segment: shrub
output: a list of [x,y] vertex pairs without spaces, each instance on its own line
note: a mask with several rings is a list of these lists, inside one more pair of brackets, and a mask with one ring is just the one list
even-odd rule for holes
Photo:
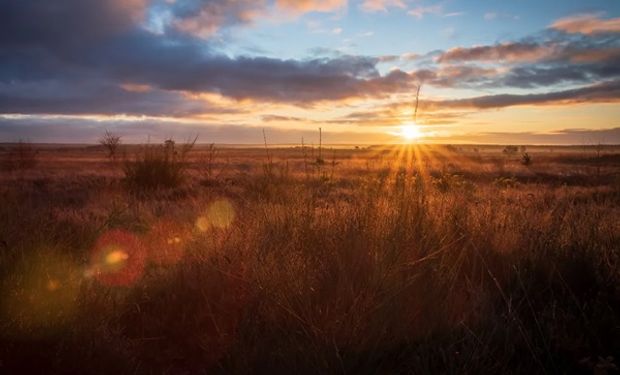
[[98,142],[106,149],[109,158],[114,159],[116,156],[119,147],[121,143],[121,137],[110,132],[107,129],[104,134]]
[[509,145],[505,147],[502,152],[509,155],[514,154],[518,151],[518,147],[513,145]]
[[532,160],[530,155],[526,152],[525,151],[522,155],[521,160],[521,164],[526,165],[524,166],[528,166],[531,164]]
[[143,192],[169,188],[175,188],[181,185],[185,178],[186,163],[186,159],[189,152],[193,147],[197,139],[196,137],[194,140],[183,145],[179,149],[173,140],[167,140],[161,145],[146,145],[138,154],[134,160],[126,161],[124,168],[126,186],[133,192]]

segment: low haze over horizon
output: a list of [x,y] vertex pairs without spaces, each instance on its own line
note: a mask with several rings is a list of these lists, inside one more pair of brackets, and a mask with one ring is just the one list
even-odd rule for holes
[[[255,144],[263,142],[263,128],[271,144],[317,142],[319,126],[325,143],[372,144],[411,141],[447,143],[579,144],[620,143],[620,2],[611,0],[577,1],[529,0],[514,2],[471,0],[318,0],[0,0],[0,143],[22,139],[44,143],[95,143],[105,129],[121,135],[126,143],[173,138],[180,140],[198,135],[200,142]],[[421,86],[418,113],[413,123],[417,86]]]

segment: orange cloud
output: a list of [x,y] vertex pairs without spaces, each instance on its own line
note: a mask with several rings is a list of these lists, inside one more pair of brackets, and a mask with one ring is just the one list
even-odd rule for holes
[[180,18],[174,21],[174,25],[178,30],[204,38],[208,38],[217,32],[223,26],[230,24],[246,24],[250,23],[265,12],[265,1],[243,0],[238,1],[221,1],[207,2],[194,14],[188,17]]
[[126,91],[133,92],[141,93],[148,92],[152,90],[152,87],[148,85],[131,83],[124,83],[120,85],[122,89]]
[[319,12],[328,12],[340,9],[347,5],[347,0],[277,0],[277,6],[283,9],[292,11],[296,13],[303,13],[316,11]]
[[218,0],[204,2],[192,14],[179,17],[173,21],[174,26],[180,31],[204,38],[208,38],[214,35],[217,31],[226,26],[250,24],[259,18],[281,13],[286,17],[294,18],[301,14],[311,12],[328,12],[335,11],[347,5],[347,0],[277,0],[274,5],[264,0]]
[[551,26],[551,28],[569,33],[593,34],[608,33],[620,33],[620,18],[602,19],[596,14],[582,14],[561,19],[555,22]]
[[584,63],[603,61],[609,61],[613,59],[620,59],[620,48],[608,48],[604,49],[596,50],[594,49],[590,50],[578,51],[574,52],[570,57],[571,62]]
[[449,50],[439,56],[438,61],[441,62],[466,61],[494,61],[501,60],[514,62],[517,61],[536,61],[556,54],[556,49],[552,46],[530,43],[512,42],[488,46],[477,46],[469,48],[458,47]]

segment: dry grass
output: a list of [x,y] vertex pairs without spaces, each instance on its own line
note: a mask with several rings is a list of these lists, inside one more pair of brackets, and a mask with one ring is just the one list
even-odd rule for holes
[[4,152],[0,161],[0,170],[7,171],[20,171],[34,168],[37,163],[37,151],[33,145],[24,141],[20,141],[17,143],[9,146],[5,152]]
[[20,174],[6,173],[0,177],[0,267],[2,274],[0,313],[0,368],[10,372],[85,373],[517,373],[613,373],[619,358],[607,358],[620,352],[620,158],[615,148],[596,155],[590,149],[527,148],[532,162],[524,166],[520,154],[506,155],[500,147],[464,147],[418,146],[323,151],[324,163],[315,163],[314,149],[270,149],[268,158],[264,149],[212,149],[196,147],[184,162],[185,179],[155,195],[137,197],[123,180],[122,168],[108,162],[97,148],[44,149],[38,167]]

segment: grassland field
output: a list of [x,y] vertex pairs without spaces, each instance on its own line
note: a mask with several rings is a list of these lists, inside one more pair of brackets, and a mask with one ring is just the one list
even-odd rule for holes
[[0,144],[0,205],[0,373],[97,374],[238,374],[254,373],[345,374],[546,374],[565,373],[616,374],[620,365],[620,146],[530,146],[504,153],[505,146],[447,145],[403,145],[348,147],[236,147],[196,145],[185,153],[179,144],[166,150],[163,146],[123,145],[113,159],[98,145],[35,145],[29,163],[15,163],[14,144]]

